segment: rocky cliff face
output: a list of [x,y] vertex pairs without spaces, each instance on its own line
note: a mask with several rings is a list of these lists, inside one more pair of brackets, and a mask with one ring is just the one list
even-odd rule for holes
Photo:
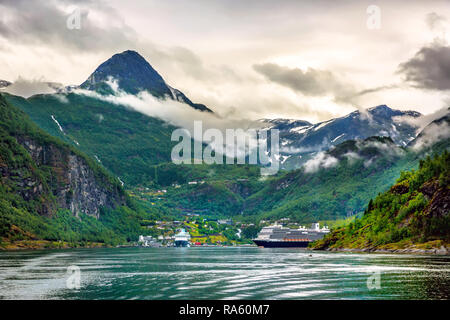
[[[31,139],[20,137],[18,141],[30,155],[37,167],[48,167],[52,173],[48,187],[55,198],[56,205],[48,206],[44,206],[41,212],[45,214],[50,214],[57,208],[69,209],[73,214],[77,215],[82,212],[95,217],[99,219],[100,207],[113,207],[125,204],[125,197],[116,190],[108,190],[99,179],[87,163],[85,159],[75,154],[69,150],[62,149],[52,144],[48,144],[42,145]],[[28,189],[22,189],[24,198],[27,199],[41,195],[46,188],[43,183],[29,178],[22,181],[22,185],[33,187]]]
[[126,204],[126,196],[118,180],[110,176],[103,168],[75,149],[46,134],[30,121],[23,113],[7,103],[0,94],[0,195],[4,195],[13,200],[13,204],[26,203],[27,210],[36,212],[42,215],[50,216],[60,209],[68,209],[75,215],[83,213],[99,218],[101,207],[113,208]]

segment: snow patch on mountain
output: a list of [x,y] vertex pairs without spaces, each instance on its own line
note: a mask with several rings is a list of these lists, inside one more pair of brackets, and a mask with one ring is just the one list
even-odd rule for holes
[[345,135],[345,133],[342,133],[342,134],[336,137],[331,141],[334,142],[335,142],[339,139]]
[[320,123],[314,127],[314,131],[316,131],[326,126],[334,121],[336,119],[330,119],[332,120],[325,121]]
[[60,131],[65,135],[65,133],[62,127],[55,117],[53,116],[55,115],[51,115],[52,120],[56,123]]

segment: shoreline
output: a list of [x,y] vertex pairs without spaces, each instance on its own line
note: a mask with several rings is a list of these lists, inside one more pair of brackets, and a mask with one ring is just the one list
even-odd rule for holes
[[[124,248],[139,247],[131,244],[111,245],[103,243],[88,242],[86,243],[72,243],[61,241],[37,240],[19,240],[21,241],[9,242],[4,242],[0,243],[0,252],[20,251],[29,250],[47,250],[70,249],[84,249],[107,248]],[[367,253],[390,254],[415,254],[438,255],[450,255],[450,247],[449,247],[443,245],[439,247],[423,248],[414,247],[398,248],[343,248],[302,248],[308,251],[346,252],[349,253]],[[208,248],[215,247],[226,247],[259,248],[256,246],[252,246],[245,245],[241,246],[204,246]],[[203,246],[195,246],[195,248]]]
[[[103,243],[90,242],[84,243],[71,243],[63,241],[35,240],[18,240],[20,241],[8,242],[0,242],[0,252],[20,251],[29,250],[47,250],[70,249],[82,249],[105,248],[129,248],[140,247],[133,244],[128,244],[110,245]],[[240,246],[215,246],[210,245],[206,246],[192,246],[196,248],[201,247],[209,248],[214,247],[240,247],[244,248],[253,247],[257,247],[255,246],[244,245]],[[160,248],[166,248],[165,246]]]
[[99,248],[108,248],[113,246],[102,243],[91,242],[83,243],[71,243],[63,241],[36,240],[18,240],[20,241],[8,242],[0,242],[0,252],[12,251],[35,250],[53,250],[62,249]]
[[394,249],[378,248],[330,248],[322,249],[308,248],[312,251],[319,251],[338,252],[361,253],[373,253],[404,254],[413,254],[442,255],[442,256],[446,255],[450,255],[450,248],[442,246],[439,248],[432,248],[428,249],[412,248]]

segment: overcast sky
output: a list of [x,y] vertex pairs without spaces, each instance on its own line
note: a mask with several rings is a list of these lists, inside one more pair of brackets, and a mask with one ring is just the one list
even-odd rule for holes
[[[449,103],[450,79],[450,1],[329,1],[209,0],[129,0],[93,1],[50,0],[40,1],[16,0],[0,0],[0,78],[43,89],[37,83],[42,80],[70,84],[81,84],[99,64],[115,53],[131,48],[142,54],[170,85],[181,90],[193,101],[203,103],[221,115],[231,114],[250,119],[281,117],[303,119],[315,122],[343,115],[357,108],[367,108],[382,104],[403,110],[412,109],[426,114],[436,111]],[[81,14],[80,30],[67,28],[67,19],[77,8]],[[380,10],[379,30],[376,13],[370,5],[376,5]]]

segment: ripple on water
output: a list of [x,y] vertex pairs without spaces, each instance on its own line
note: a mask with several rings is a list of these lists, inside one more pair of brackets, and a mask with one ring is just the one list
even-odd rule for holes
[[[60,251],[6,252],[0,253],[0,299],[20,298],[29,299],[410,299],[449,299],[450,257],[379,254],[363,254],[316,252],[288,249],[230,248],[185,248],[181,250],[174,248],[123,248],[119,249],[77,249]],[[81,288],[77,290],[66,289],[67,269],[71,264],[81,268]],[[376,273],[380,274],[381,286],[380,290],[368,290],[367,278]]]

